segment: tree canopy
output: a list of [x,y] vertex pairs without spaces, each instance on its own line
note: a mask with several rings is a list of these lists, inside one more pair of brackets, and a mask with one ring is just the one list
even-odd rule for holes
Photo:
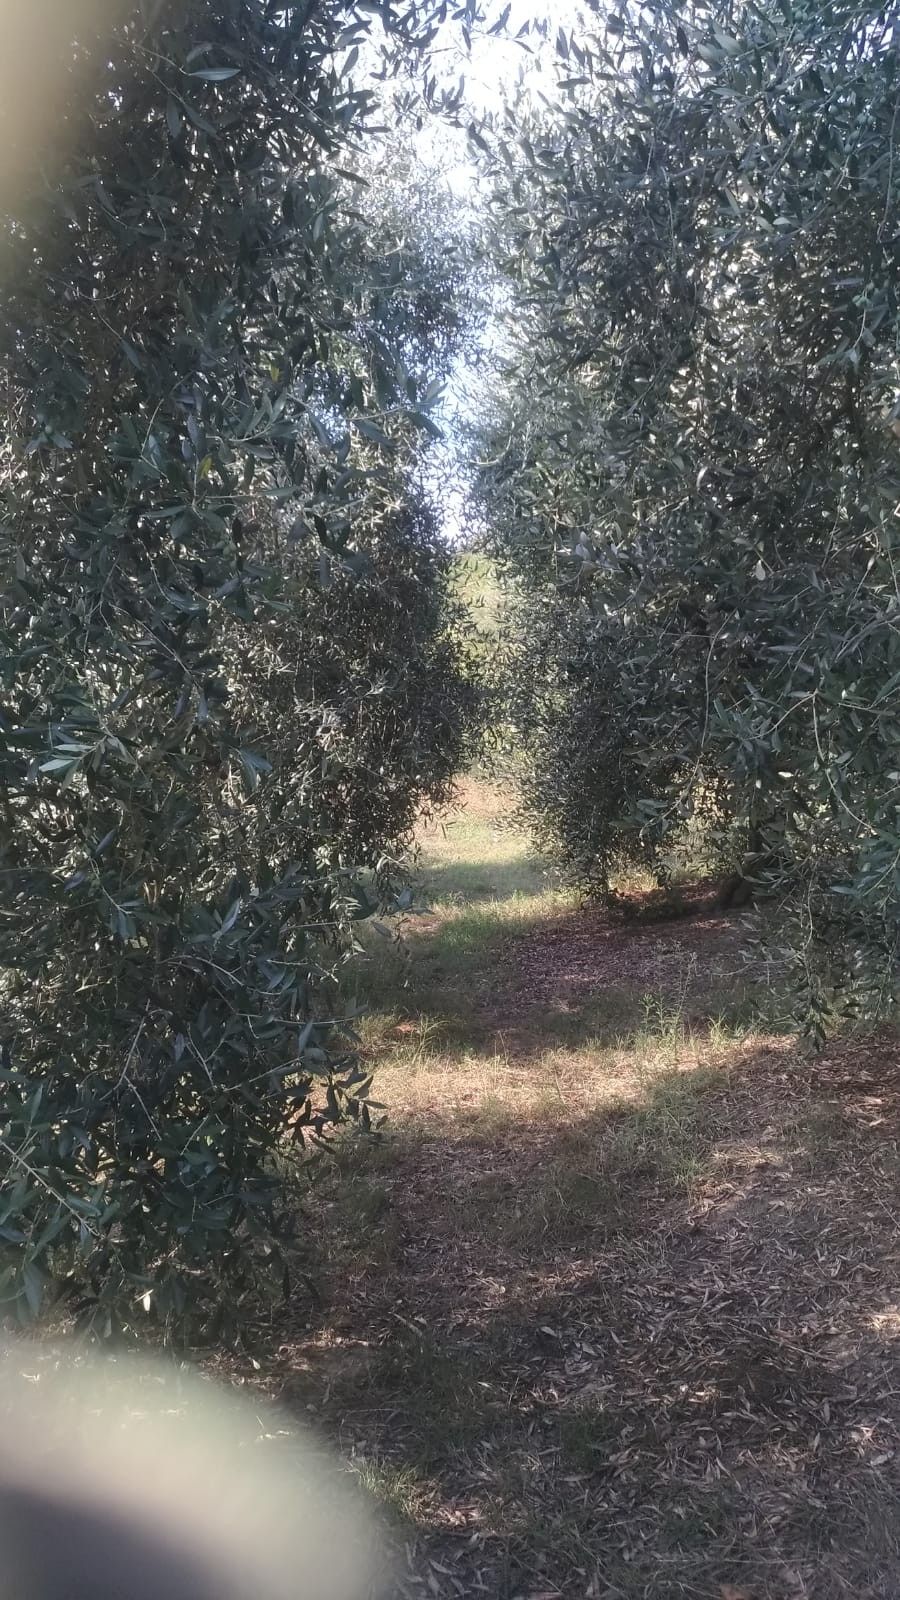
[[288,1227],[284,1146],[350,1114],[366,1119],[365,1086],[338,980],[354,942],[353,921],[397,892],[395,865],[420,805],[443,797],[464,753],[473,706],[454,629],[445,558],[415,479],[431,395],[460,328],[459,265],[451,243],[405,241],[403,217],[369,207],[357,156],[381,116],[376,77],[402,58],[423,65],[444,7],[232,0],[144,1],[117,6],[111,26],[92,7],[57,21],[63,72],[54,143],[31,190],[4,218],[3,358],[7,401],[3,472],[0,758],[4,908],[0,936],[6,1021],[0,1075],[0,1131],[7,1177],[0,1213],[2,1296],[28,1317],[58,1290],[102,1331],[139,1324],[211,1332],[240,1308]]
[[621,849],[661,865],[683,828],[701,813],[725,859],[750,853],[749,869],[774,902],[768,926],[800,985],[803,1014],[819,1032],[836,1001],[877,1010],[895,990],[900,886],[897,822],[897,505],[900,500],[898,327],[897,6],[766,0],[758,3],[624,5],[582,35],[559,33],[560,106],[556,114],[512,113],[493,142],[494,260],[507,286],[509,332],[501,399],[481,438],[482,492],[493,537],[535,598],[514,678],[538,684],[516,713],[532,734],[527,799],[579,880],[602,890]]

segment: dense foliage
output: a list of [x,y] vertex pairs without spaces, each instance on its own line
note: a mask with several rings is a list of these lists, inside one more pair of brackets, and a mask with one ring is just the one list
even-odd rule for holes
[[664,863],[673,843],[702,809],[724,856],[749,853],[749,869],[772,897],[770,925],[802,985],[804,1015],[820,1032],[836,994],[875,1009],[894,993],[900,927],[898,531],[900,374],[897,367],[900,254],[897,43],[900,7],[850,0],[667,1],[623,5],[581,38],[560,32],[561,108],[554,117],[511,116],[493,143],[496,261],[506,280],[510,321],[503,397],[482,441],[482,494],[495,535],[526,593],[530,627],[519,628],[513,676],[539,684],[518,713],[531,735],[525,798],[562,846],[577,878],[602,889],[621,847]]
[[0,728],[3,901],[0,948],[5,1023],[0,1080],[2,1299],[25,1317],[59,1290],[100,1329],[180,1323],[209,1334],[240,1309],[261,1264],[274,1264],[288,1223],[282,1145],[366,1107],[336,978],[353,945],[353,920],[396,891],[392,867],[420,804],[441,799],[465,748],[472,708],[455,639],[445,560],[414,477],[430,401],[457,330],[458,263],[434,241],[417,257],[381,202],[369,211],[353,150],[382,109],[352,77],[357,56],[390,69],[391,52],[427,52],[434,19],[427,6],[233,0],[134,0],[103,30],[93,5],[55,17],[60,58],[54,147],[44,152],[42,186],[5,218],[3,503]]

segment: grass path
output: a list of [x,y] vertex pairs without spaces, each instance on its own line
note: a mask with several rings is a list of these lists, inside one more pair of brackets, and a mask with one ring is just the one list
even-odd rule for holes
[[380,940],[368,959],[365,1041],[390,1118],[378,1143],[348,1145],[313,1201],[308,1228],[329,1244],[317,1264],[323,1305],[282,1326],[270,1382],[332,1436],[395,1530],[402,1595],[675,1600],[834,1600],[900,1594],[900,1068],[893,1040],[835,1048],[813,1063],[748,1020],[760,992],[742,978],[733,923],[701,912],[685,922],[624,928],[577,907],[528,855],[527,842],[504,827],[499,796],[470,784],[463,812],[423,838],[431,910],[411,922],[406,954]]

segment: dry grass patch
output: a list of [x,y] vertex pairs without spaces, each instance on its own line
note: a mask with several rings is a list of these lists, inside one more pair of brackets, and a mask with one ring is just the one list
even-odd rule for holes
[[380,1140],[345,1144],[314,1195],[307,1231],[329,1241],[314,1269],[323,1305],[284,1318],[268,1381],[318,1418],[399,1531],[400,1595],[524,1600],[890,1600],[900,1593],[900,1058],[893,1038],[833,1048],[813,1064],[755,1023],[738,985],[732,925],[700,914],[682,924],[622,929],[563,897],[477,789],[462,827],[424,840],[442,894],[409,934],[407,955],[382,950],[369,966],[366,1038],[389,1119]]

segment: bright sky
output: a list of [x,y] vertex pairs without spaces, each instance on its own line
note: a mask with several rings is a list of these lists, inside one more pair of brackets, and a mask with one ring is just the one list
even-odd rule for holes
[[[569,29],[584,18],[586,8],[576,0],[518,0],[510,0],[508,20],[503,35],[473,38],[473,52],[466,75],[470,101],[487,111],[499,109],[506,95],[513,86],[522,73],[529,88],[539,88],[541,74],[555,58],[554,39],[559,28]],[[517,43],[515,37],[525,22],[546,21],[549,25],[549,37],[546,42],[533,32]],[[487,27],[508,8],[498,0],[492,0],[487,15]]]
[[[490,0],[482,27],[473,34],[471,55],[466,56],[460,48],[447,58],[448,76],[464,75],[467,105],[474,121],[498,115],[520,88],[533,95],[552,82],[552,70],[557,57],[554,43],[558,29],[576,27],[585,20],[585,7],[577,0],[508,0]],[[458,135],[458,162],[447,162],[449,129],[442,128],[439,135],[447,180],[452,190],[464,198],[475,182],[475,169],[468,157],[465,136]],[[508,11],[508,17],[502,34],[490,35],[486,31]],[[434,127],[423,129],[423,141],[433,154]],[[548,38],[543,39],[533,25],[540,20],[548,23]],[[520,29],[530,21],[533,30],[521,40],[515,39]]]
[[[465,78],[468,111],[463,120],[477,122],[497,116],[520,89],[529,94],[550,93],[557,54],[555,44],[558,28],[577,28],[590,15],[578,0],[509,0],[490,0],[484,25],[473,37],[471,55],[448,51],[446,74],[454,82],[461,73]],[[459,420],[464,418],[490,381],[490,365],[475,367],[464,357],[449,375],[444,398],[434,413],[445,432],[445,443],[432,451],[427,477],[441,517],[444,535],[451,544],[458,543],[466,526],[466,459],[459,437]],[[422,162],[434,175],[434,182],[445,184],[458,202],[479,206],[479,174],[465,130],[427,119],[419,138]],[[546,41],[534,29],[518,43],[515,36],[525,22],[544,18],[549,25]],[[486,31],[508,9],[509,15],[502,34],[488,35]],[[490,321],[483,335],[484,351],[491,349],[492,335]]]

